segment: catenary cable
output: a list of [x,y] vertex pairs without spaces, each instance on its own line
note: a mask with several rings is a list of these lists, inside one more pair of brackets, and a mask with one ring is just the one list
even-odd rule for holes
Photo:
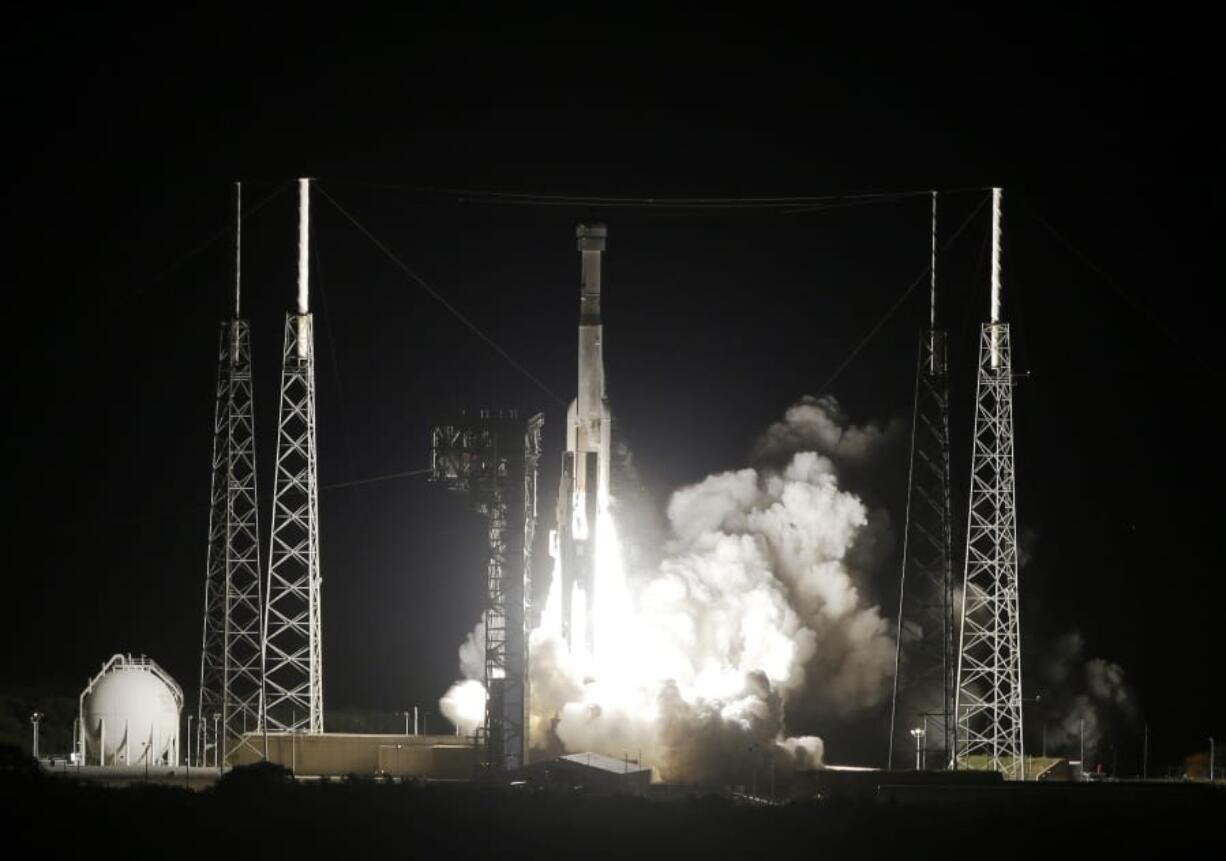
[[565,406],[567,402],[557,395],[537,377],[515,359],[503,348],[421,277],[363,225],[346,209],[320,186],[316,185],[317,191],[361,233],[411,279],[499,355],[558,404]]
[[[852,362],[918,286],[928,278],[930,271],[930,264],[923,269],[851,352],[838,366],[817,392],[818,397],[827,392],[829,388]],[[941,248],[942,252],[948,251],[988,201],[985,197],[967,217]]]

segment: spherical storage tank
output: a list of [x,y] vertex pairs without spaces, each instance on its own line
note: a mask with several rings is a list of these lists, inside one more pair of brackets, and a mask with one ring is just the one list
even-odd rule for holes
[[104,664],[101,672],[89,682],[80,699],[80,721],[87,762],[109,765],[173,763],[178,761],[179,719],[184,697],[180,688],[151,658],[117,654]]

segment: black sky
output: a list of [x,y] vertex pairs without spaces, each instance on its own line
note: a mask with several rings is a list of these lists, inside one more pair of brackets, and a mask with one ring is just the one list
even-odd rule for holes
[[[577,220],[601,218],[610,225],[605,297],[609,385],[618,423],[655,498],[718,469],[742,466],[755,436],[799,395],[816,392],[927,262],[926,200],[791,215],[486,205],[388,187],[399,185],[613,196],[760,196],[1006,186],[1006,301],[1020,370],[1032,372],[1017,394],[1020,519],[1036,550],[1022,584],[1027,644],[1073,629],[1127,670],[1160,751],[1173,758],[1204,743],[1219,675],[1221,461],[1215,428],[1221,364],[1214,352],[1221,178],[1209,121],[1212,79],[1203,21],[1126,20],[1083,10],[1012,20],[746,20],[695,9],[671,19],[620,12],[494,19],[475,9],[445,20],[413,14],[382,19],[134,17],[89,13],[12,17],[4,35],[10,176],[5,184],[8,450],[6,684],[53,683],[72,693],[112,651],[148,652],[187,685],[197,676],[216,327],[228,310],[231,240],[224,236],[236,177],[252,203],[307,174],[563,399],[573,395]],[[429,421],[458,407],[503,406],[546,411],[545,488],[553,488],[562,410],[412,284],[317,194],[315,207],[321,482],[329,484],[416,468],[426,463]],[[390,710],[432,704],[455,673],[455,647],[480,612],[481,526],[459,500],[411,479],[326,492],[322,495],[326,701]],[[295,277],[294,194],[283,192],[243,225],[247,314],[254,322],[262,487],[268,483],[281,326]],[[920,290],[830,386],[855,422],[909,416],[915,336],[925,311]],[[983,215],[948,253],[948,323],[962,370],[955,396],[954,463],[965,473],[975,328],[987,308]],[[877,474],[870,489],[900,519],[905,474]],[[948,195],[942,221],[949,232],[980,200],[972,191]],[[896,599],[883,576],[874,597],[889,609]]]

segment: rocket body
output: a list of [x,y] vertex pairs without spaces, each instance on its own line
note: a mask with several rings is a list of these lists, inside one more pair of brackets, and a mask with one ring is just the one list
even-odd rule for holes
[[590,655],[595,654],[597,632],[595,628],[597,514],[609,504],[611,424],[605,389],[600,301],[602,257],[606,246],[607,230],[603,225],[580,225],[576,231],[582,260],[578,338],[578,383],[576,399],[568,406],[566,440],[558,504],[558,560],[561,570],[561,633],[571,650],[583,649]]

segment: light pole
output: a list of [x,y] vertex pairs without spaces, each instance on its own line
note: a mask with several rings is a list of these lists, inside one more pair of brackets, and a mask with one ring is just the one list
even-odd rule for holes
[[1146,721],[1144,725],[1143,745],[1142,768],[1142,779],[1148,779],[1148,725]]
[[[1041,702],[1042,696],[1042,691],[1031,698],[1022,697],[1022,708],[1024,709],[1024,704],[1028,702],[1032,702],[1036,703]],[[1042,755],[1046,759],[1046,720],[1044,720],[1043,727],[1043,734]],[[1026,779],[1026,765],[1025,760],[1022,761],[1023,771],[1022,777],[1023,781]],[[1036,772],[1033,776],[1036,780],[1038,776]],[[1029,756],[1033,761],[1033,753]]]
[[1079,722],[1080,744],[1080,767],[1083,774],[1086,772],[1085,753],[1085,722],[1083,717]]
[[187,720],[187,749],[185,763],[185,788],[190,789],[191,746],[191,729],[192,715],[188,713]]
[[[757,795],[756,777],[757,775],[757,760],[755,756],[752,760],[753,766],[751,786],[751,795],[756,801]],[[751,745],[750,749],[751,753],[755,749],[756,745]]]
[[39,754],[39,723],[44,716],[42,712],[34,711],[31,716],[31,720],[33,733],[32,744],[33,757],[37,761]]
[[918,771],[923,770],[924,764],[924,743],[926,736],[926,729],[923,727],[917,727],[910,730],[910,734],[915,740],[915,769]]
[[405,721],[405,725],[404,736],[410,736],[409,728],[409,724],[410,712],[406,711],[396,713],[399,716],[403,716]]
[[220,756],[220,743],[221,739],[219,731],[219,723],[221,718],[221,714],[216,712],[212,714],[214,727],[214,766],[220,770],[221,763]]
[[1209,763],[1209,779],[1211,783],[1214,781],[1215,765],[1215,742],[1213,737],[1209,737],[1210,750]]

